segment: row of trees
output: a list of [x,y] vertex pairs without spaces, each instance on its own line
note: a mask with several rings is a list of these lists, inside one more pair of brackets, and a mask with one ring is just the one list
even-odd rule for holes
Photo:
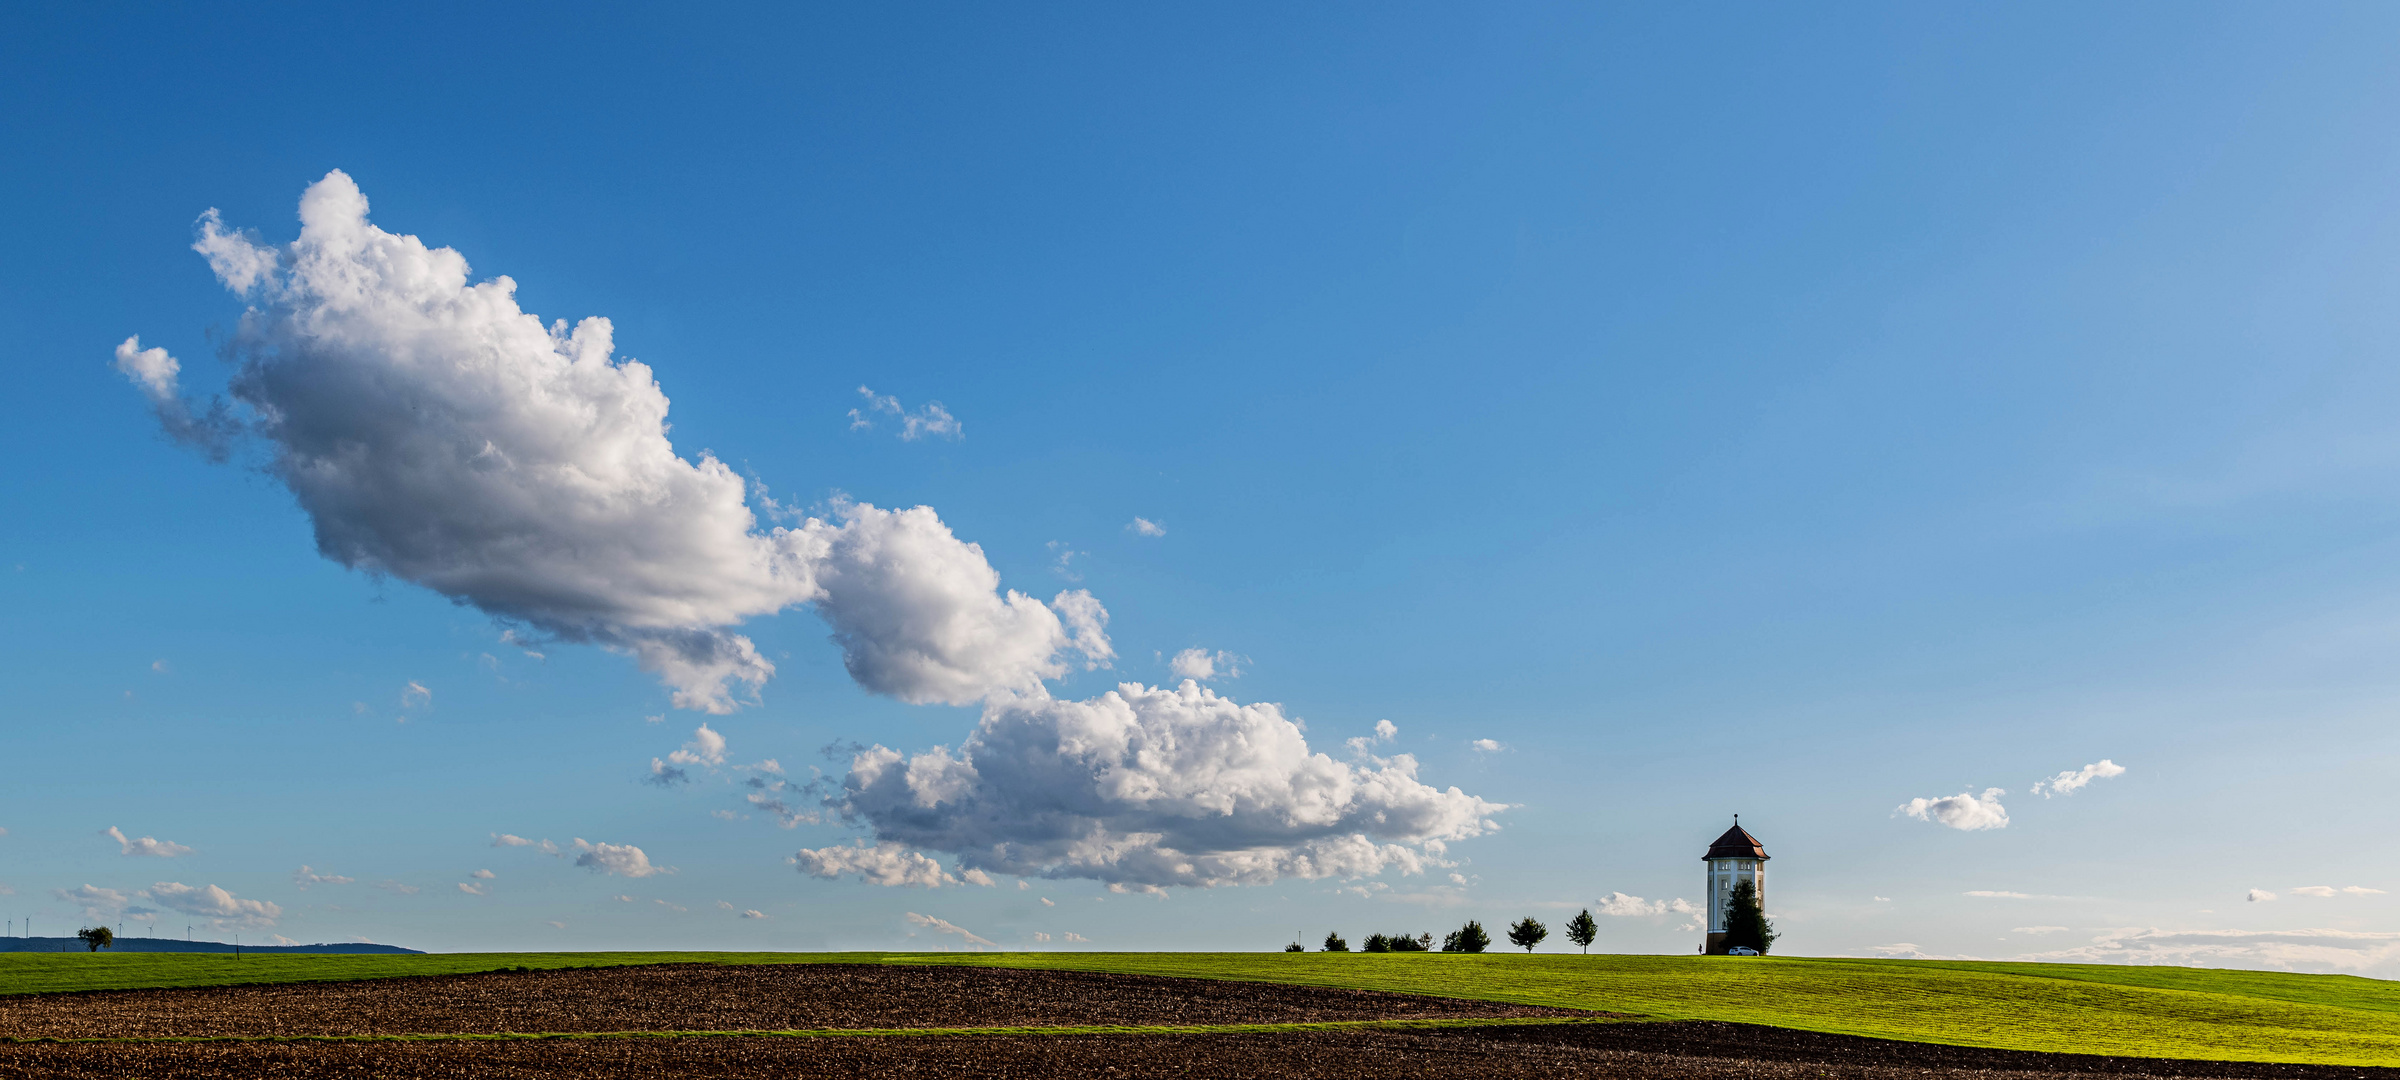
[[[1752,882],[1739,881],[1728,899],[1725,942],[1729,948],[1748,947],[1765,954],[1779,935],[1765,915]],[[1432,934],[1417,935],[1373,933],[1364,940],[1360,951],[1370,953],[1431,951]],[[1477,921],[1469,920],[1463,927],[1444,936],[1440,952],[1482,953],[1491,945],[1491,937]],[[1509,942],[1529,952],[1549,935],[1549,928],[1530,916],[1511,925],[1506,932]],[[1567,939],[1586,952],[1597,936],[1599,926],[1587,908],[1563,924]],[[1348,942],[1336,932],[1328,934],[1322,944],[1322,952],[1351,952]],[[1296,941],[1285,948],[1287,952],[1307,951]]]
[[[1417,952],[1432,951],[1433,936],[1429,933],[1417,935],[1373,933],[1367,936],[1359,951],[1368,953]],[[1444,935],[1439,952],[1481,953],[1490,947],[1493,940],[1478,920],[1469,920],[1460,928]],[[1548,928],[1538,920],[1528,917],[1510,926],[1507,932],[1510,942],[1529,951],[1548,935]],[[1586,910],[1567,924],[1568,939],[1587,947],[1596,936],[1597,926]],[[1349,943],[1336,932],[1328,934],[1322,944],[1322,952],[1350,952]],[[1287,952],[1306,951],[1296,942],[1285,947]]]

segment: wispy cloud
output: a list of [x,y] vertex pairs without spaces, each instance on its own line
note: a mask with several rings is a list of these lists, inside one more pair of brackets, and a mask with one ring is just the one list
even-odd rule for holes
[[545,854],[557,856],[562,854],[561,849],[549,839],[543,839],[538,841],[511,834],[493,833],[491,846],[496,848],[503,847],[527,847],[536,848]]
[[314,885],[344,885],[353,883],[354,879],[346,876],[315,873],[310,866],[304,865],[293,874],[294,887],[304,891]]
[[2046,798],[2056,795],[2070,795],[2098,779],[2112,778],[2123,775],[2128,769],[2107,759],[2084,766],[2079,770],[2062,771],[2054,776],[2036,782],[2030,790]]
[[1694,914],[1697,909],[1685,899],[1651,901],[1617,891],[1596,901],[1595,907],[1599,914],[1622,917],[1651,916],[1670,914]]
[[913,441],[930,436],[954,440],[963,438],[963,426],[939,401],[931,401],[914,411],[904,408],[897,396],[877,394],[862,384],[856,390],[865,400],[865,405],[848,411],[851,430],[869,430],[875,426],[874,416],[887,415],[897,419],[900,424],[899,437],[905,441]]
[[195,849],[178,843],[163,841],[147,836],[129,839],[118,827],[112,826],[100,833],[117,841],[121,848],[121,855],[137,857],[155,857],[172,858],[189,854]]
[[970,943],[989,946],[995,943],[943,919],[914,912],[907,912],[906,917],[909,922],[940,934],[955,935]]
[[2268,931],[2240,930],[2183,930],[2152,928],[2117,928],[2099,934],[2087,945],[2017,957],[2029,961],[2133,963],[2205,967],[2242,967],[2284,970],[2387,974],[2400,973],[2400,933],[2315,929]]
[[1163,537],[1168,532],[1163,525],[1145,518],[1137,516],[1125,527],[1126,531],[1138,536],[1147,537]]

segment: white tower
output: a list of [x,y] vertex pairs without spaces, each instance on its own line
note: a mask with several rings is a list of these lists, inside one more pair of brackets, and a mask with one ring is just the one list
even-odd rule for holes
[[1709,955],[1725,955],[1727,915],[1731,895],[1736,884],[1744,879],[1752,882],[1762,907],[1765,901],[1765,863],[1769,858],[1759,841],[1740,827],[1736,814],[1734,826],[1712,843],[1703,857],[1707,875],[1706,888],[1707,904],[1706,937],[1703,952]]

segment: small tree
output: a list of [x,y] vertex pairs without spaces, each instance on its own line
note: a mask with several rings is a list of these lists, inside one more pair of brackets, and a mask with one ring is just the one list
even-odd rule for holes
[[1341,952],[1345,953],[1350,951],[1348,944],[1337,932],[1329,932],[1323,943],[1323,952]]
[[1372,933],[1363,940],[1360,952],[1368,953],[1387,953],[1391,951],[1389,941],[1385,934],[1378,933]]
[[1589,910],[1585,909],[1567,923],[1564,928],[1568,939],[1588,954],[1588,948],[1596,939],[1598,927]]
[[114,934],[110,928],[102,926],[81,929],[76,933],[77,938],[87,945],[87,951],[95,952],[102,948],[107,948],[113,946]]
[[1747,947],[1755,949],[1762,955],[1767,954],[1778,935],[1764,913],[1754,883],[1747,879],[1736,882],[1728,900],[1725,943],[1728,948]]
[[1284,947],[1284,952],[1289,953],[1300,953],[1305,951],[1304,947],[1297,942],[1293,942]]
[[1512,944],[1523,948],[1530,954],[1535,946],[1548,935],[1547,927],[1537,920],[1529,916],[1511,925],[1508,931],[1508,936]]
[[1404,934],[1387,936],[1387,946],[1391,952],[1426,952],[1432,939],[1430,933],[1415,937]]
[[1489,947],[1491,940],[1478,921],[1470,920],[1458,930],[1445,935],[1442,952],[1481,953]]

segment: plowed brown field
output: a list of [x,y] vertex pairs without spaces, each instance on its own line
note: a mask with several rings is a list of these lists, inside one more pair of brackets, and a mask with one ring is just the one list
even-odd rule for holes
[[664,966],[182,990],[75,993],[0,998],[0,1035],[13,1039],[142,1039],[221,1036],[268,1037],[252,1042],[17,1042],[0,1044],[0,1077],[314,1078],[319,1077],[1047,1077],[1070,1078],[1209,1077],[1638,1077],[1873,1078],[1877,1080],[1995,1080],[2075,1074],[2314,1080],[2369,1076],[2400,1080],[2400,1070],[2118,1059],[1945,1047],[1701,1022],[1478,1025],[1412,1030],[1325,1030],[1270,1033],[836,1036],[614,1036],[531,1040],[273,1041],[291,1036],[1243,1023],[1557,1017],[1591,1014],[1392,994],[1201,980],[996,969],[825,965]]

